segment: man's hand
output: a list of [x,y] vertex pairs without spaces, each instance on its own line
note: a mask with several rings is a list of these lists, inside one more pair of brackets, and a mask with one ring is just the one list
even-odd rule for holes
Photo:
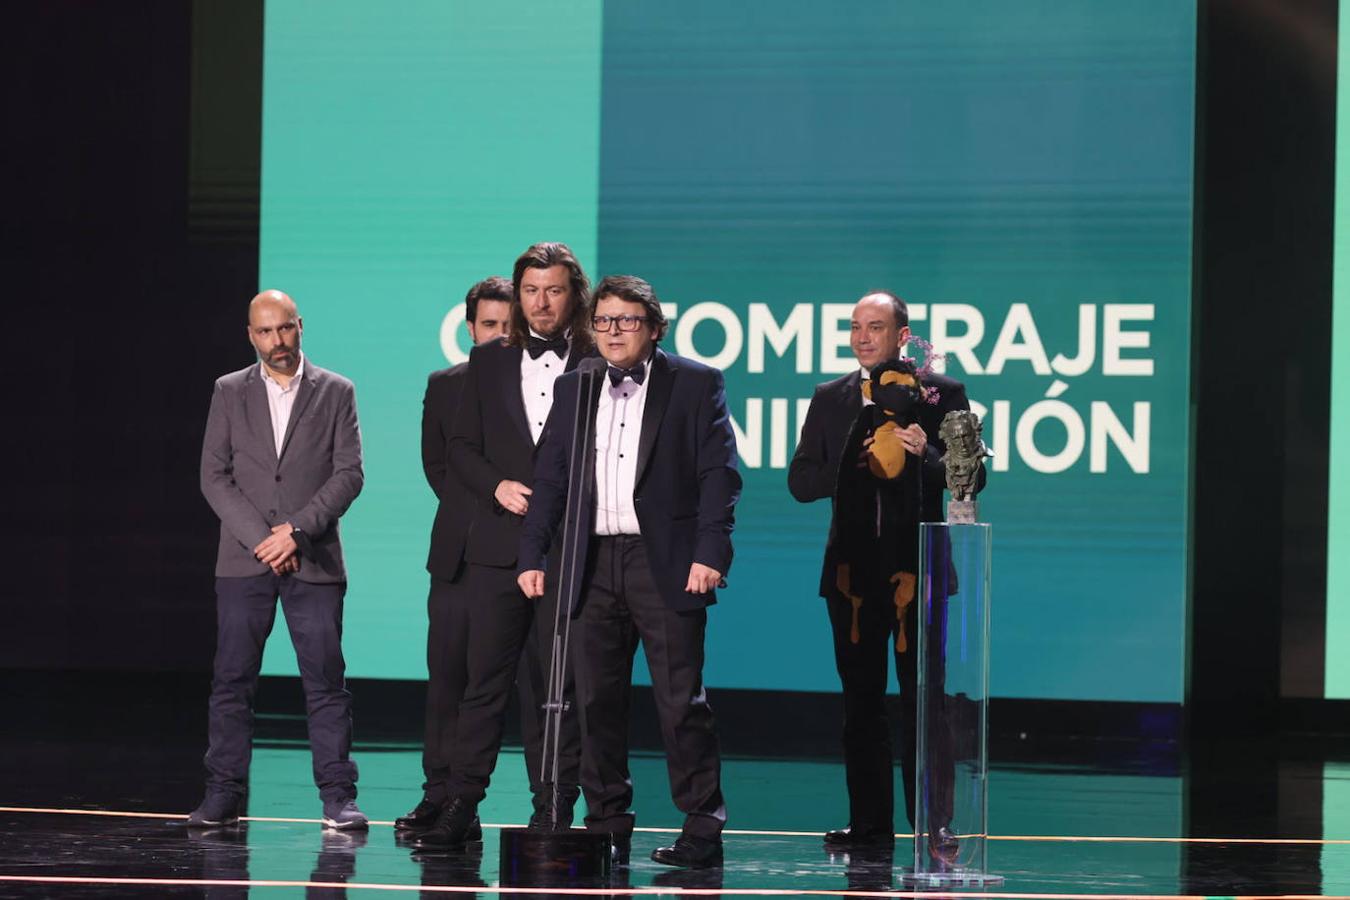
[[868,468],[872,457],[872,449],[876,439],[875,432],[870,434],[863,440],[857,461],[856,467],[860,469],[864,469]]
[[529,570],[521,573],[518,577],[518,584],[522,592],[527,598],[535,599],[543,596],[545,589],[545,572],[541,570]]
[[277,575],[283,575],[292,574],[300,570],[300,559],[298,555],[293,554],[279,562],[271,565],[272,571]]
[[696,562],[691,565],[685,591],[696,594],[703,594],[711,591],[719,584],[723,574],[710,567]]
[[495,500],[501,507],[514,514],[524,516],[528,509],[528,498],[532,494],[532,490],[521,482],[504,479],[497,486],[494,493]]
[[298,548],[292,535],[293,527],[290,523],[283,523],[273,527],[271,536],[266,539],[254,548],[253,553],[261,562],[270,566],[283,561],[294,554]]
[[925,454],[928,443],[926,433],[918,423],[914,423],[902,429],[898,429],[903,444],[908,452],[918,457],[922,458]]

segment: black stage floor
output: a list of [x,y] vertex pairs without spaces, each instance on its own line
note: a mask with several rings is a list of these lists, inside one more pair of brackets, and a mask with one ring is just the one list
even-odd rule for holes
[[[190,833],[181,818],[200,793],[200,750],[195,738],[74,740],[10,735],[0,740],[0,897],[315,897],[564,895],[556,889],[517,890],[498,888],[498,826],[523,824],[528,805],[520,755],[504,753],[482,813],[486,843],[467,852],[421,859],[397,841],[390,821],[416,802],[420,777],[418,752],[407,745],[361,745],[355,755],[361,767],[361,804],[374,821],[367,836],[324,832],[305,747],[295,741],[260,741],[255,756],[248,820],[236,828]],[[1040,764],[1027,753],[997,755],[990,777],[990,870],[1006,877],[1005,885],[983,896],[1021,898],[1350,895],[1350,765],[1322,749],[1260,742],[1229,742],[1171,753],[1115,754],[1111,762]],[[730,819],[723,870],[683,873],[647,861],[649,849],[668,841],[680,819],[668,802],[664,761],[654,754],[634,759],[639,825],[631,866],[602,888],[566,890],[568,896],[671,894],[698,896],[878,896],[904,892],[899,879],[912,845],[902,837],[893,856],[835,856],[823,851],[819,834],[844,822],[842,767],[831,760],[727,759],[724,776]]]

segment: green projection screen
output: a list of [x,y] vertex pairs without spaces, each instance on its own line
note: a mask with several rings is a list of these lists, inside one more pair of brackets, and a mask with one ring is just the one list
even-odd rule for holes
[[[995,455],[981,515],[996,525],[993,690],[999,696],[1180,702],[1183,693],[1195,15],[1189,4],[1044,2],[736,3],[579,2],[560,7],[535,0],[494,3],[269,0],[266,7],[260,284],[288,290],[302,306],[309,357],[355,380],[366,451],[367,487],[342,524],[351,574],[345,641],[352,676],[424,678],[426,551],[434,501],[420,470],[418,430],[426,374],[464,357],[460,302],[468,285],[489,274],[507,274],[517,253],[539,239],[569,242],[592,276],[632,272],[650,280],[674,317],[666,348],[724,368],[745,478],[730,585],[709,619],[707,681],[713,687],[831,691],[837,686],[825,613],[815,594],[829,504],[797,505],[786,491],[786,470],[813,386],[850,370],[848,308],[867,289],[890,288],[910,301],[914,329],[947,353],[946,370],[965,381]],[[270,642],[265,672],[294,673],[285,636]]]
[[[1350,345],[1350,91],[1337,90],[1332,332],[1328,520],[1326,622],[1325,697],[1350,700],[1350,659],[1343,649],[1350,640],[1350,475],[1342,461],[1350,450]],[[1343,18],[1338,47],[1338,74],[1350,72],[1350,50],[1346,44],[1347,31]]]

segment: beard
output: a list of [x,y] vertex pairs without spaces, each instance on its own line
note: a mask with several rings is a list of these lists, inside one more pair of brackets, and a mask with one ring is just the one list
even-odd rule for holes
[[298,360],[298,348],[291,349],[277,349],[270,352],[266,358],[267,364],[273,369],[284,373],[292,370],[296,367]]

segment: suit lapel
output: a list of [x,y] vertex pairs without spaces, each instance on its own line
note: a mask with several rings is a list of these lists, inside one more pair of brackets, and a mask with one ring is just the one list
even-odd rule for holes
[[843,381],[841,389],[841,399],[846,418],[845,431],[856,419],[863,406],[861,390],[862,381],[861,370],[856,370]]
[[[581,495],[584,499],[582,507],[583,516],[591,516],[593,512],[595,481],[595,469],[596,437],[595,428],[596,416],[600,397],[608,380],[603,369],[588,377],[584,372],[579,375],[577,389],[579,393],[585,391],[584,405],[581,409],[582,422],[590,424],[582,441],[583,449],[582,459],[590,462],[579,467],[582,474]],[[570,412],[574,432],[580,424],[575,420],[576,412]]]
[[297,389],[297,394],[290,413],[279,459],[285,454],[300,419],[316,392],[316,384],[318,379],[316,369],[306,361],[305,366],[305,372]]
[[[574,342],[570,348],[564,367],[563,374],[573,371],[578,367],[582,360],[600,355],[593,349],[582,353],[576,352],[576,346]],[[603,378],[592,379],[588,382],[584,377],[580,381],[578,391],[589,382],[593,389],[589,400],[591,413],[594,414],[599,399],[599,385],[603,382]]]
[[493,376],[505,394],[503,400],[506,411],[519,430],[527,445],[534,446],[535,442],[532,438],[524,405],[521,364],[524,351],[521,347],[506,345],[507,352],[501,356],[508,371]]
[[641,483],[645,471],[653,454],[662,420],[667,408],[673,387],[674,372],[665,354],[658,347],[655,351],[650,367],[647,392],[644,408],[635,478],[635,484]]
[[251,433],[257,434],[265,440],[267,452],[274,461],[278,459],[275,439],[266,389],[260,371],[260,363],[251,368],[247,377],[245,389],[245,412]]
[[592,349],[582,353],[578,353],[574,343],[565,362],[564,372],[569,372],[575,369],[582,360],[599,355],[596,350]]

